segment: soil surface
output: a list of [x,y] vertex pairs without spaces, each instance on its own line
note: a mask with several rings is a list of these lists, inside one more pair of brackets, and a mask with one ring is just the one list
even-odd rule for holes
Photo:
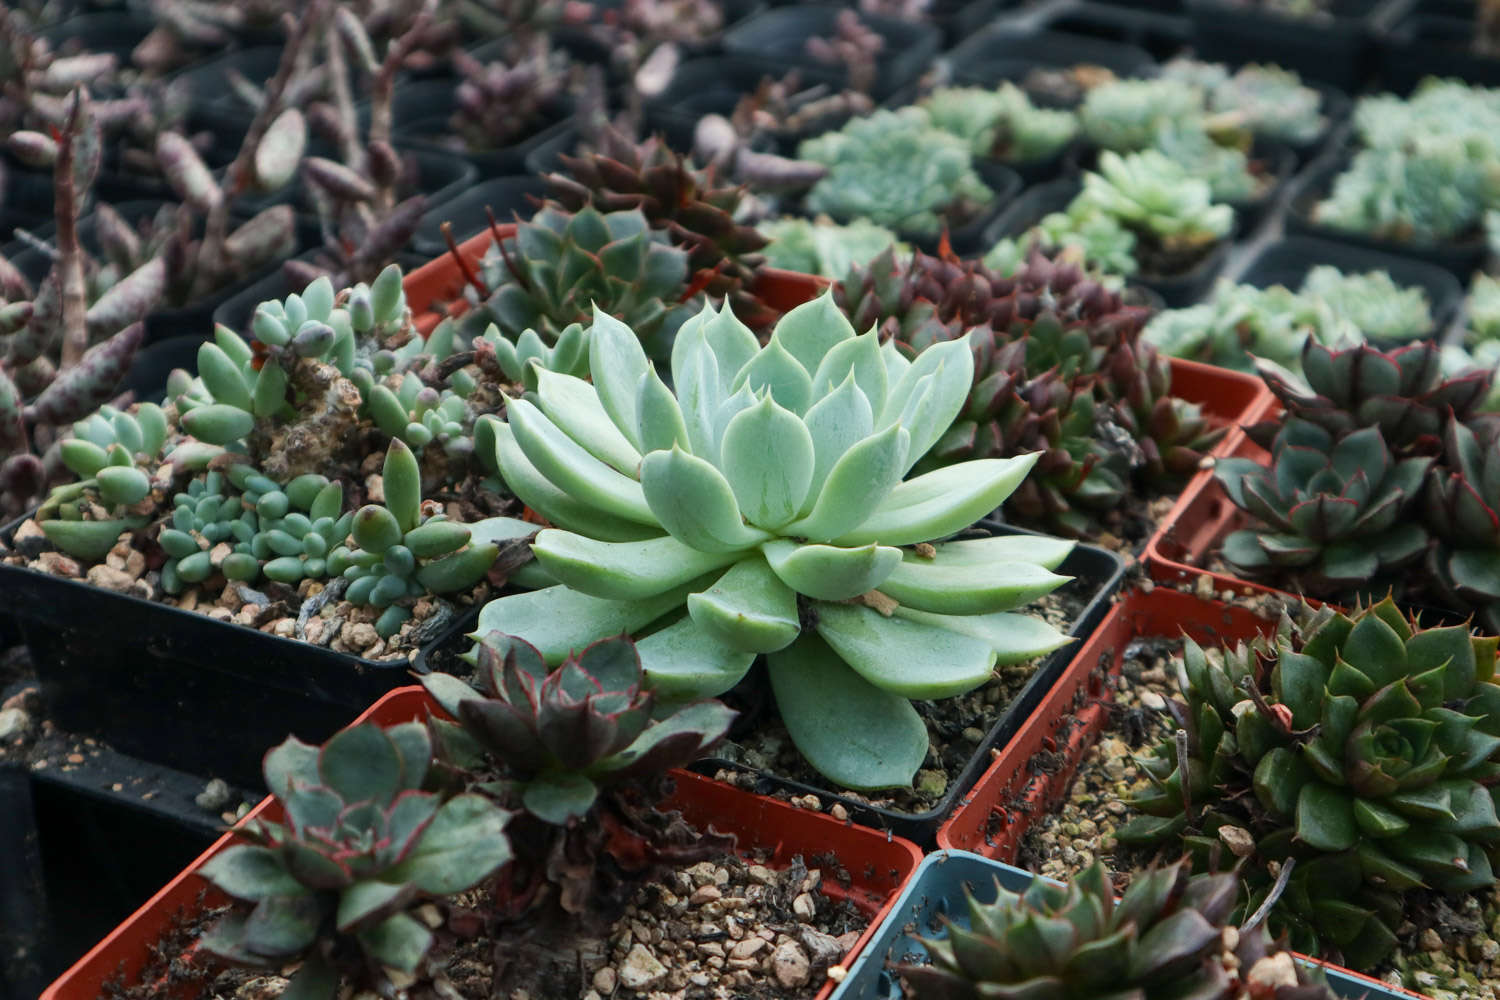
[[[797,859],[779,872],[750,859],[725,856],[716,861],[701,862],[633,886],[612,914],[592,914],[565,929],[520,922],[489,930],[486,908],[493,902],[487,890],[475,890],[451,901],[424,903],[413,912],[434,931],[437,942],[423,974],[396,992],[404,1000],[645,1000],[789,1000],[812,997],[825,981],[828,969],[840,962],[868,924],[868,915],[823,891],[849,879],[833,857]],[[111,983],[101,995],[108,1000],[145,1000],[159,996],[164,982],[178,983],[184,997],[219,1000],[271,1000],[282,995],[294,966],[271,971],[226,968],[206,961],[183,962],[178,956],[226,910],[222,908],[195,916],[181,915],[159,945],[137,984]],[[338,995],[346,1000],[375,1000],[377,994],[346,982]]]
[[[1023,839],[1016,865],[1055,878],[1066,880],[1099,859],[1104,862],[1121,892],[1129,883],[1129,872],[1170,856],[1120,846],[1114,839],[1115,830],[1134,815],[1124,801],[1144,787],[1147,781],[1133,760],[1167,737],[1172,727],[1165,702],[1178,694],[1171,664],[1182,648],[1180,639],[1145,638],[1127,648],[1122,682],[1116,686],[1104,731],[1085,756],[1060,808],[1035,820]],[[1412,897],[1407,919],[1397,930],[1401,945],[1388,963],[1370,974],[1387,982],[1419,991],[1437,1000],[1500,1000],[1500,888],[1452,900],[1427,892]],[[1262,613],[1280,604],[1276,598],[1262,597],[1255,609]]]

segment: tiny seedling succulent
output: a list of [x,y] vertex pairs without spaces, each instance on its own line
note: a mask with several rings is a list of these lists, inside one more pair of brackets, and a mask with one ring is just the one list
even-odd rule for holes
[[160,451],[169,430],[164,412],[153,404],[144,403],[132,415],[108,407],[74,427],[77,435],[60,443],[60,459],[80,480],[52,489],[35,516],[42,533],[60,550],[87,562],[102,560],[122,533],[141,530],[149,520],[142,502],[149,503],[152,487],[150,476],[138,465],[137,458],[154,456]]
[[248,844],[236,844],[212,857],[197,873],[250,910],[234,909],[199,939],[199,948],[230,961],[271,971],[301,960],[286,995],[321,1000],[337,996],[340,975],[390,991],[392,973],[416,974],[433,943],[433,931],[409,912],[422,899],[448,896],[470,889],[512,860],[506,828],[511,815],[480,794],[461,794],[448,799],[422,790],[431,765],[432,749],[426,725],[413,722],[385,728],[370,722],[345,729],[317,748],[291,738],[267,754],[264,765],[265,784],[284,809],[284,821],[252,818],[239,829]]
[[409,601],[429,593],[445,593],[462,590],[481,581],[495,561],[499,550],[493,542],[473,542],[471,526],[424,513],[421,497],[421,475],[414,453],[397,438],[388,447],[383,468],[384,504],[367,504],[354,514],[348,530],[355,547],[339,546],[327,555],[327,572],[351,581],[345,596],[354,604],[369,604],[383,610],[374,626],[383,639],[395,633],[410,616]]
[[1423,888],[1458,894],[1491,886],[1500,827],[1489,788],[1500,752],[1500,687],[1493,682],[1497,639],[1471,636],[1465,626],[1424,629],[1404,616],[1389,598],[1351,613],[1304,607],[1295,619],[1284,617],[1274,635],[1209,654],[1189,639],[1176,673],[1182,699],[1170,707],[1187,736],[1166,740],[1143,763],[1152,782],[1131,803],[1144,814],[1119,830],[1126,843],[1181,843],[1206,856],[1231,832],[1253,845],[1244,866],[1246,911],[1259,907],[1272,887],[1274,862],[1285,877],[1285,891],[1273,906],[1271,927],[1290,932],[1292,946],[1364,969],[1380,962],[1395,945],[1408,891]]
[[921,102],[935,127],[968,141],[972,156],[1022,164],[1049,159],[1062,151],[1079,134],[1078,120],[1074,112],[1036,107],[1031,101],[1025,90],[1008,81],[995,88],[939,88]]
[[1295,417],[1283,420],[1270,448],[1270,465],[1243,458],[1220,459],[1214,470],[1233,503],[1259,520],[1264,527],[1235,531],[1224,540],[1223,557],[1236,569],[1258,577],[1283,576],[1306,584],[1314,594],[1340,593],[1348,589],[1385,585],[1394,572],[1422,557],[1428,538],[1419,521],[1408,519],[1434,461],[1429,457],[1396,458],[1378,427],[1367,427],[1337,435],[1305,419]]
[[440,745],[452,748],[461,729],[467,741],[501,766],[501,779],[485,788],[548,823],[561,826],[589,816],[603,788],[667,771],[699,758],[725,735],[734,712],[715,700],[657,707],[657,698],[643,686],[645,678],[633,643],[624,635],[597,641],[553,669],[535,648],[513,636],[492,631],[474,647],[477,689],[451,675],[435,673],[422,678],[423,684],[456,723],[436,722]]
[[[998,506],[1029,472],[1036,456],[965,462],[903,482],[910,468],[938,441],[962,406],[973,376],[971,351],[961,342],[938,345],[910,363],[872,332],[859,337],[827,294],[783,316],[765,348],[730,312],[706,309],[680,331],[672,353],[674,392],[656,375],[634,331],[599,310],[590,335],[592,383],[539,370],[536,402],[513,400],[507,424],[482,418],[493,432],[500,475],[516,495],[558,527],[538,534],[532,552],[560,586],[490,601],[480,614],[479,635],[497,630],[522,637],[554,665],[591,641],[671,616],[667,626],[640,639],[638,647],[649,685],[661,698],[706,698],[732,688],[764,652],[784,722],[811,765],[848,788],[907,785],[927,753],[927,732],[909,699],[952,696],[984,683],[996,661],[1025,662],[1068,641],[1048,625],[1012,611],[1065,582],[1052,572],[1072,546],[1054,539],[1003,537],[923,546],[959,531]],[[865,737],[880,732],[878,751]]]
[[995,195],[974,170],[968,142],[934,126],[926,110],[917,106],[893,111],[884,110],[850,121],[841,130],[803,141],[798,147],[798,158],[826,165],[829,172],[806,196],[806,206],[812,213],[825,212],[842,221],[865,218],[898,231],[936,237],[945,226],[960,225],[992,202]]
[[1239,929],[1229,923],[1237,895],[1237,873],[1192,875],[1185,861],[1134,873],[1123,898],[1116,900],[1111,879],[1101,863],[1096,862],[1063,887],[1038,876],[1019,894],[996,884],[994,902],[980,902],[966,886],[966,924],[947,916],[945,936],[923,940],[931,964],[906,964],[896,968],[914,1000],[973,1000],[1023,997],[1034,1000],[1142,1000],[1191,997],[1197,1000],[1333,1000],[1317,973],[1292,965],[1288,954],[1275,947],[1263,927]]

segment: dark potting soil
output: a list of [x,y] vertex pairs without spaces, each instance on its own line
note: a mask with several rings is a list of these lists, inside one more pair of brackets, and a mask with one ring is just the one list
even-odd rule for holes
[[[820,890],[825,879],[849,883],[834,857],[799,858],[780,872],[730,854],[630,885],[608,906],[575,922],[488,928],[487,908],[494,903],[486,887],[453,899],[420,904],[413,912],[436,933],[427,973],[402,993],[413,1000],[587,1000],[610,995],[625,1000],[670,994],[684,1000],[788,1000],[812,997],[868,924],[868,918],[848,901],[835,901]],[[162,983],[176,983],[186,996],[232,1000],[270,1000],[283,994],[291,967],[271,973],[177,959],[228,907],[180,916],[152,952],[152,959],[136,985],[111,984],[102,995],[109,1000],[145,1000],[159,996]]]
[[[964,695],[932,701],[912,701],[929,732],[929,753],[911,788],[860,793],[836,787],[809,765],[792,742],[776,710],[763,667],[759,665],[722,700],[753,721],[749,730],[718,748],[714,755],[878,807],[909,812],[928,811],[940,801],[950,782],[960,774],[990,730],[1033,675],[1038,661],[997,667],[988,683]],[[1087,595],[1075,594],[1066,586],[1023,610],[1041,616],[1060,631],[1065,632],[1082,611]],[[715,774],[716,780],[754,789],[757,779],[756,774],[725,770]],[[812,809],[824,808],[815,795],[800,796],[782,787],[768,794]],[[832,812],[836,819],[844,807],[834,804]]]
[[[1099,859],[1106,865],[1118,892],[1128,887],[1130,871],[1177,859],[1174,851],[1127,848],[1116,843],[1114,831],[1135,814],[1124,801],[1149,783],[1135,761],[1169,736],[1173,728],[1165,701],[1179,696],[1172,662],[1182,654],[1182,641],[1176,638],[1145,637],[1128,646],[1103,731],[1084,756],[1061,807],[1034,820],[1020,846],[1016,865],[1065,882]],[[1389,962],[1368,974],[1442,1000],[1496,1000],[1500,986],[1500,888],[1453,899],[1429,891],[1410,894],[1406,920],[1397,930],[1400,946]],[[1274,596],[1260,595],[1235,602],[1273,620],[1284,603]]]

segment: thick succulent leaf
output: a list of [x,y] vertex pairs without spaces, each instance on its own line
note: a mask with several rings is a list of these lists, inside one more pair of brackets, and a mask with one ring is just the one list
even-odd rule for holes
[[695,328],[690,332],[686,328],[680,332],[673,348],[674,385],[691,452],[716,465],[719,461],[718,438],[715,428],[715,415],[726,398],[722,390],[717,359],[707,343],[701,328]]
[[387,727],[385,731],[387,737],[396,749],[402,763],[402,774],[400,786],[403,791],[419,789],[425,780],[432,757],[432,745],[427,728],[423,722],[414,721]]
[[641,444],[636,436],[638,424],[636,409],[637,390],[641,378],[650,367],[650,363],[636,335],[628,326],[601,310],[595,304],[589,338],[590,372],[602,406],[620,432],[639,450]]
[[527,811],[553,826],[565,826],[569,821],[585,817],[597,799],[598,787],[588,776],[575,772],[565,771],[539,775],[526,783],[523,792],[522,802]]
[[751,524],[769,530],[780,528],[795,517],[807,497],[814,470],[814,440],[802,420],[767,396],[756,405],[737,414],[728,424],[720,444],[720,466],[735,495],[740,511]]
[[495,630],[519,636],[538,649],[551,667],[560,664],[574,651],[581,651],[593,643],[608,636],[637,631],[681,604],[691,588],[679,588],[643,600],[619,601],[593,597],[561,585],[532,592],[510,595],[490,601],[480,612],[475,639]]
[[381,965],[411,973],[415,972],[432,944],[432,933],[415,918],[399,912],[371,928],[359,932],[358,937],[361,946],[372,959]]
[[816,401],[821,399],[851,377],[872,409],[872,414],[883,409],[888,387],[887,371],[880,353],[879,335],[874,331],[841,342],[826,354],[813,374],[813,396]]
[[[973,375],[973,357],[966,340],[956,340],[940,344],[923,352],[911,372],[918,371],[927,357],[938,353],[943,357],[939,364],[915,383],[898,418],[913,437],[908,459],[908,469],[929,451],[948,430],[966,402]],[[906,375],[887,401],[887,408],[901,394]]]
[[517,443],[531,464],[555,486],[577,500],[611,515],[648,526],[655,526],[659,523],[647,502],[640,483],[596,458],[556,426],[539,410],[526,400],[513,400],[508,403],[508,423]]
[[1366,614],[1357,621],[1342,646],[1341,653],[1344,659],[1363,673],[1380,689],[1406,676],[1408,671],[1405,644],[1399,634],[1377,614]]
[[387,871],[385,880],[413,884],[425,893],[444,896],[464,891],[477,884],[511,860],[512,852],[504,829],[512,815],[481,795],[464,793],[446,801],[423,830],[417,843],[397,865]]
[[987,643],[997,656],[996,664],[1005,665],[1023,662],[1037,658],[1076,641],[1073,637],[1064,634],[1042,619],[1028,615],[1006,612],[978,615],[948,615],[936,614],[902,605],[895,610],[895,617],[973,637]]
[[855,337],[855,332],[849,321],[835,303],[831,286],[825,293],[792,309],[777,322],[771,342],[789,352],[808,373],[815,372],[829,352],[842,343]]
[[1051,570],[1056,570],[1074,550],[1077,544],[1075,540],[1028,534],[1015,534],[948,542],[938,545],[932,562],[936,565],[949,567],[982,566],[998,562],[1015,562],[1030,563]]
[[714,697],[725,692],[738,683],[754,662],[755,653],[731,647],[707,630],[700,628],[690,616],[637,641],[637,649],[646,678],[646,686],[662,697],[677,700]]
[[654,369],[650,368],[641,378],[637,399],[637,437],[642,453],[678,447],[691,451],[691,444],[682,411],[676,398]]
[[548,529],[537,534],[532,550],[539,563],[551,576],[567,586],[595,597],[619,600],[635,600],[650,597],[681,585],[735,561],[738,557],[736,553],[705,551],[690,547],[670,535],[636,542],[602,542],[571,532]]
[[834,601],[847,600],[879,587],[901,563],[901,550],[874,544],[849,548],[812,544],[800,545],[786,539],[774,539],[763,544],[761,550],[770,568],[781,581],[796,592],[819,600]]
[[318,748],[301,741],[294,736],[290,736],[264,756],[262,769],[267,788],[272,794],[280,795],[291,787],[293,780],[306,785],[316,785],[322,783],[317,768]]
[[647,729],[627,748],[597,765],[599,771],[620,779],[659,773],[667,768],[686,765],[709,750],[725,736],[736,714],[733,710],[717,701],[704,701],[677,708],[667,717]]
[[875,687],[844,664],[828,645],[815,635],[805,635],[790,646],[767,657],[768,672],[782,719],[799,751],[818,772],[842,786],[861,790],[909,786],[928,751],[928,731],[907,698]]
[[923,623],[895,617],[887,618],[868,608],[852,605],[819,604],[816,608],[816,631],[849,667],[879,688],[910,698],[930,699],[948,697],[970,691],[987,681],[996,662],[996,652],[986,641]]
[[820,399],[808,410],[803,422],[812,439],[814,451],[813,471],[806,498],[799,513],[804,515],[810,512],[820,494],[835,463],[859,442],[869,437],[873,431],[873,411],[871,403],[855,381],[854,373],[850,372],[842,383]]
[[1313,780],[1304,784],[1298,795],[1296,810],[1296,831],[1298,839],[1317,850],[1335,852],[1348,850],[1358,842],[1359,834],[1353,810],[1353,799],[1347,791]]
[[715,357],[720,380],[720,395],[726,397],[732,394],[735,380],[740,371],[754,358],[761,348],[759,341],[751,330],[735,316],[730,304],[727,300],[717,315],[704,321],[702,328],[705,340]]
[[230,896],[255,903],[270,898],[302,895],[311,891],[288,872],[275,851],[266,847],[237,844],[217,854],[198,869],[197,873]]
[[579,378],[538,367],[536,371],[537,385],[536,395],[544,414],[568,435],[595,456],[626,475],[633,475],[641,457],[640,451],[622,434],[605,409],[594,386]]
[[404,908],[418,896],[418,890],[416,886],[401,882],[375,881],[363,881],[352,885],[341,893],[335,921],[340,932],[348,933],[382,921]]
[[324,743],[319,755],[319,772],[325,785],[335,791],[349,804],[371,801],[383,806],[392,800],[401,787],[402,760],[396,747],[377,723],[366,723],[341,730]]
[[1012,610],[1030,603],[1051,592],[1073,578],[1057,575],[1035,564],[1016,562],[958,566],[944,565],[934,559],[927,559],[909,552],[879,588],[904,605],[939,614],[958,615],[979,615]]
[[521,501],[555,525],[572,530],[585,529],[593,537],[608,541],[631,541],[660,536],[661,529],[616,516],[576,499],[552,483],[526,457],[516,440],[508,423],[496,421],[492,424],[495,443],[496,461],[506,485]]
[[796,593],[778,578],[762,557],[743,558],[725,573],[708,589],[689,596],[686,603],[689,615],[698,626],[718,640],[736,649],[756,653],[773,652],[790,644],[800,632]]
[[876,542],[887,545],[901,546],[937,540],[962,530],[997,508],[1020,484],[1036,462],[1039,452],[1007,459],[987,459],[962,463],[934,471],[898,484],[862,523],[833,540],[838,545],[855,545]]
[[1183,909],[1157,922],[1140,937],[1133,955],[1128,975],[1130,979],[1157,978],[1168,980],[1183,974],[1199,963],[1206,952],[1220,941],[1221,929],[1212,925],[1198,911]]
[[719,470],[704,460],[678,449],[650,453],[642,460],[640,485],[657,521],[675,538],[699,551],[726,553],[740,552],[770,538],[767,533],[745,524],[731,485]]
[[887,503],[892,493],[900,487],[910,443],[909,435],[904,428],[892,426],[857,443],[835,462],[808,515],[784,526],[782,535],[805,537],[815,542],[824,542],[858,529]]
[[757,395],[768,393],[783,407],[798,415],[803,414],[812,402],[811,377],[793,355],[774,340],[757,354],[737,375],[732,387],[736,392],[745,387]]

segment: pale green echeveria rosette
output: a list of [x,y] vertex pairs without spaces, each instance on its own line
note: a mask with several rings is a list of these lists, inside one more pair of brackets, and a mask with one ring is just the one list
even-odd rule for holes
[[661,697],[687,700],[722,694],[741,680],[758,654],[767,654],[770,678],[788,732],[809,762],[831,780],[853,789],[908,786],[928,751],[928,732],[909,700],[956,696],[984,684],[997,664],[1027,661],[1071,641],[1044,622],[1014,611],[1066,582],[1055,570],[1072,543],[1040,537],[1002,537],[924,545],[955,534],[999,506],[1028,473],[1037,456],[969,461],[907,480],[905,475],[953,422],[973,380],[973,358],[964,340],[937,345],[909,363],[872,331],[858,336],[828,294],[785,315],[765,347],[729,312],[707,308],[681,328],[671,358],[675,395],[655,372],[630,328],[596,310],[589,345],[593,382],[539,369],[535,399],[510,401],[508,424],[489,418],[481,436],[492,439],[501,476],[518,497],[558,527],[540,532],[533,545],[537,561],[560,585],[490,601],[481,614],[476,637],[497,630],[525,638],[552,664],[610,634],[634,633],[649,683]]

